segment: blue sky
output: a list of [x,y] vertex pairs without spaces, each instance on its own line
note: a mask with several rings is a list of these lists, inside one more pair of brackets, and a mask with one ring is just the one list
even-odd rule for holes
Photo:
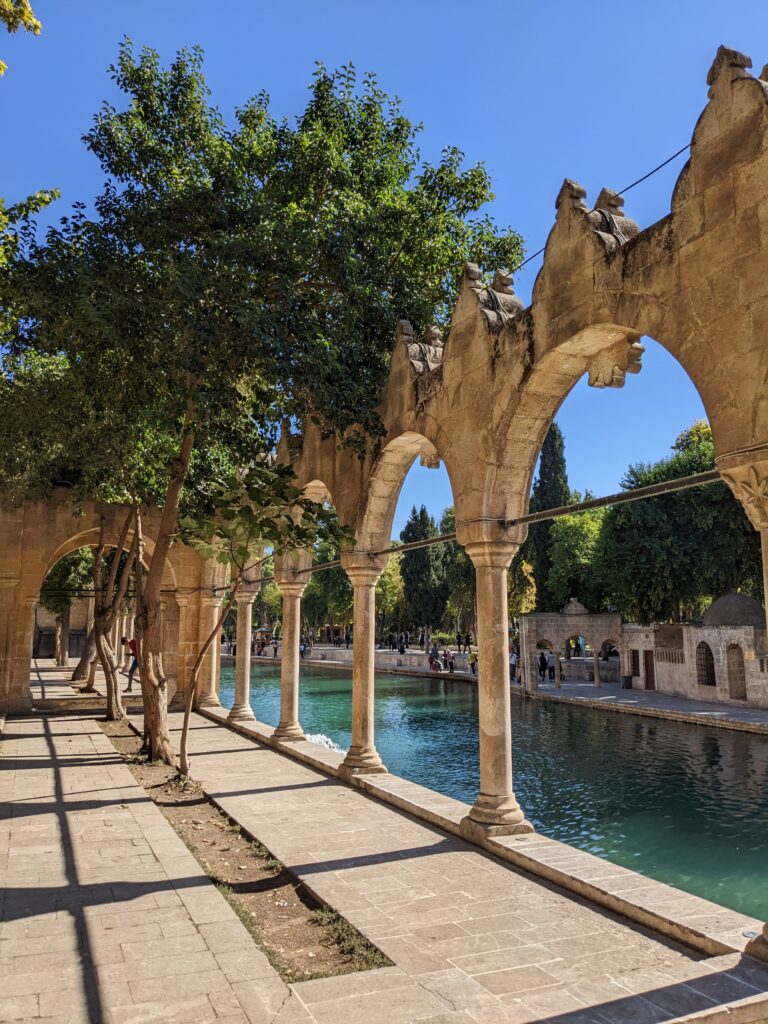
[[[62,189],[61,214],[74,199],[89,199],[100,187],[98,166],[79,141],[103,99],[114,96],[106,72],[123,35],[155,47],[167,61],[179,47],[199,44],[205,49],[207,78],[216,104],[227,114],[250,95],[265,88],[277,113],[289,116],[301,111],[316,59],[332,67],[351,60],[360,71],[376,71],[384,89],[400,97],[406,114],[423,123],[422,155],[434,161],[445,144],[459,145],[469,162],[486,161],[498,196],[491,210],[500,223],[513,225],[524,237],[528,254],[542,247],[552,223],[555,197],[565,176],[581,181],[592,201],[603,186],[622,188],[687,143],[706,98],[706,74],[720,42],[750,54],[758,71],[768,60],[768,11],[764,0],[646,0],[641,4],[554,0],[471,6],[457,0],[388,0],[384,5],[358,0],[294,0],[290,5],[237,0],[218,5],[202,0],[66,0],[39,0],[34,6],[43,23],[42,37],[0,35],[0,55],[10,67],[0,86],[0,115],[4,144],[0,164],[0,195],[11,201],[44,186]],[[557,418],[565,434],[570,486],[600,494],[616,490],[627,464],[665,456],[677,433],[703,413],[699,398],[681,367],[658,344],[648,341],[644,370],[620,391],[596,391],[579,382],[563,405]],[[625,209],[643,228],[666,214],[682,158],[630,193]],[[406,481],[394,523],[398,533],[412,504],[424,502],[435,516],[452,500],[445,472],[413,468]],[[527,303],[540,262],[536,259],[517,275],[516,290]]]

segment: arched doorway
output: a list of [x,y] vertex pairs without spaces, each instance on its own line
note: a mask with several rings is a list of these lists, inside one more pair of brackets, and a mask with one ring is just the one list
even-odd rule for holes
[[707,642],[701,641],[698,645],[696,651],[696,659],[697,681],[698,685],[716,687],[716,679],[713,652]]
[[727,645],[726,654],[727,677],[729,698],[737,700],[747,700],[744,656],[741,646],[735,643]]

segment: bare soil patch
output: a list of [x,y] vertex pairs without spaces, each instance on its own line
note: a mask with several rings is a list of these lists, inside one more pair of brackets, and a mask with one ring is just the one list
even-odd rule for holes
[[391,961],[332,909],[319,904],[263,845],[243,835],[239,826],[213,805],[196,782],[180,777],[175,769],[161,763],[150,762],[140,753],[141,741],[126,722],[99,722],[100,726],[127,763],[137,782],[144,788],[237,913],[254,940],[286,983],[344,974],[391,965]]

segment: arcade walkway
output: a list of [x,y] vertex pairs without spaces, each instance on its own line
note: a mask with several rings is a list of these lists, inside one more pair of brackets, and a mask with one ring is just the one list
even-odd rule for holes
[[[5,885],[0,940],[0,1020],[46,1020],[63,1024],[171,1024],[176,1021],[289,1024],[527,1024],[652,1024],[674,1021],[745,1024],[768,1020],[768,968],[743,955],[708,957],[663,938],[497,860],[466,843],[202,716],[194,716],[192,733],[193,773],[222,807],[284,862],[317,896],[345,916],[394,961],[390,968],[285,986],[165,819],[138,785],[94,720],[83,711],[54,715],[33,714],[8,720],[0,749],[0,883]],[[59,685],[45,672],[43,681],[51,701]],[[171,716],[177,739],[181,716]]]

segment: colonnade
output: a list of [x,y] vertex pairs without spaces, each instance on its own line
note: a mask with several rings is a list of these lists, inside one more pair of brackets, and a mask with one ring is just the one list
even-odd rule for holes
[[[533,831],[515,797],[512,780],[512,749],[508,627],[507,572],[518,545],[506,541],[492,542],[469,542],[465,548],[476,569],[477,586],[479,671],[478,681],[480,773],[478,797],[462,825],[466,835],[498,835]],[[352,584],[354,599],[353,622],[354,631],[351,722],[351,745],[339,770],[342,777],[387,773],[375,744],[375,716],[376,585],[386,565],[388,556],[356,550],[342,552],[342,565]],[[282,595],[282,643],[280,720],[272,736],[286,743],[304,740],[299,714],[301,599],[310,576],[295,563],[276,568],[275,581]],[[227,720],[234,722],[252,720],[250,690],[252,610],[256,592],[244,589],[237,596],[237,638],[234,703]],[[211,673],[197,703],[203,706],[218,704]]]

